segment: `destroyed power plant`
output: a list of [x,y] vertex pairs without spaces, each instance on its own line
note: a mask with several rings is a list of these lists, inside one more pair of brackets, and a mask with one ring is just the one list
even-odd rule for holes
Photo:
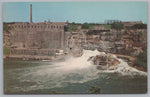
[[139,21],[118,22],[125,27],[118,29],[112,28],[111,24],[105,25],[107,24],[86,24],[87,25],[91,27],[86,29],[81,27],[85,25],[83,24],[68,23],[68,21],[64,22],[50,22],[50,19],[47,23],[46,21],[42,22],[34,23],[32,20],[32,5],[30,5],[30,23],[28,22],[14,22],[6,23],[10,28],[8,32],[10,32],[6,34],[4,29],[4,46],[10,47],[10,53],[7,55],[38,55],[53,56],[61,55],[66,54],[70,54],[74,56],[81,56],[82,54],[82,50],[85,49],[92,50],[96,49],[102,52],[116,53],[121,54],[127,55],[136,56],[141,52],[147,47],[147,29],[145,28],[137,28],[139,29],[131,28],[137,25],[141,25],[145,27],[145,26],[142,22],[142,21],[137,22]]
[[33,23],[32,18],[32,5],[30,5],[30,23],[26,22],[18,22],[8,23],[8,26],[12,29],[9,32],[11,33],[10,37],[12,38],[10,39],[12,44],[11,47],[11,53],[19,54],[23,54],[40,55],[51,55],[54,51],[58,49],[62,49],[63,51],[65,44],[65,37],[64,26],[67,25],[67,22],[45,22],[47,21],[37,23]]

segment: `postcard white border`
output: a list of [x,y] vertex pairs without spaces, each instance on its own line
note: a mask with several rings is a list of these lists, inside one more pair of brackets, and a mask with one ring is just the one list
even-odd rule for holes
[[[150,21],[150,0],[1,0],[0,3],[0,97],[10,97],[8,96],[15,97],[31,97],[35,96],[40,97],[61,97],[59,96],[66,97],[77,97],[75,96],[84,97],[94,97],[92,96],[97,97],[150,97],[150,87],[149,83],[150,79],[149,72],[148,73],[148,93],[146,94],[101,94],[97,95],[81,94],[76,94],[72,95],[74,94],[69,95],[71,94],[65,95],[51,95],[53,94],[47,95],[4,95],[3,92],[3,28],[2,30],[3,26],[2,23],[3,19],[2,8],[3,2],[40,2],[53,1],[57,2],[56,1],[60,2],[58,1],[109,1],[107,2],[112,1],[144,1],[148,2],[147,8],[148,14],[148,23],[147,21],[148,29],[147,35],[148,39],[147,37],[148,45],[148,65],[150,65],[150,51],[149,53],[150,47],[150,37],[149,39],[150,35],[150,23],[149,25]],[[150,70],[150,66],[148,66],[148,71]]]

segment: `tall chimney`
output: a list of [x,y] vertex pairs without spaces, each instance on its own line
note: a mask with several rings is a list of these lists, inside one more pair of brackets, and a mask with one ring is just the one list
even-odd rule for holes
[[30,4],[30,23],[32,23],[32,4]]

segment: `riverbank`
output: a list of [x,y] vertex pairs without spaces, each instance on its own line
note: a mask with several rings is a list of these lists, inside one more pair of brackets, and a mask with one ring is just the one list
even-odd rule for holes
[[4,55],[3,57],[4,59],[8,59],[21,60],[51,60],[55,58],[51,56],[45,56],[31,55]]
[[34,61],[38,60],[47,61],[55,61],[60,60],[58,61],[64,60],[64,59],[66,55],[52,56],[46,56],[32,55],[5,55],[4,54],[3,59],[7,59],[18,60],[25,60]]
[[128,56],[126,55],[114,54],[116,56],[121,59],[122,59],[128,63],[128,65],[129,65],[141,71],[147,72],[147,69],[143,68],[144,67],[139,67],[134,64],[134,62],[136,59],[136,57]]
[[[50,61],[63,60],[63,59],[65,56],[66,55],[54,56],[46,56],[32,55],[4,55],[3,58],[6,59],[22,60],[46,60]],[[134,66],[134,62],[136,58],[131,56],[116,54],[114,54],[114,55],[128,63],[128,65],[129,65],[141,71],[147,72],[147,69],[142,68],[144,67],[139,67],[135,65]]]

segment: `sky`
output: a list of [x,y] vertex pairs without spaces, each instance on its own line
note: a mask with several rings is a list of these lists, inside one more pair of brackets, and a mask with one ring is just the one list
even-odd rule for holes
[[112,20],[131,21],[142,21],[143,23],[147,23],[147,2],[139,2],[135,1],[129,2],[104,2],[100,1],[102,2],[5,2],[3,5],[3,21],[6,22],[30,22],[30,4],[32,4],[32,21],[35,22],[44,22],[44,20],[48,21],[49,20],[52,22],[64,22],[68,20],[71,24],[71,22],[82,23],[88,22],[89,23],[101,23],[105,21],[106,20]]

